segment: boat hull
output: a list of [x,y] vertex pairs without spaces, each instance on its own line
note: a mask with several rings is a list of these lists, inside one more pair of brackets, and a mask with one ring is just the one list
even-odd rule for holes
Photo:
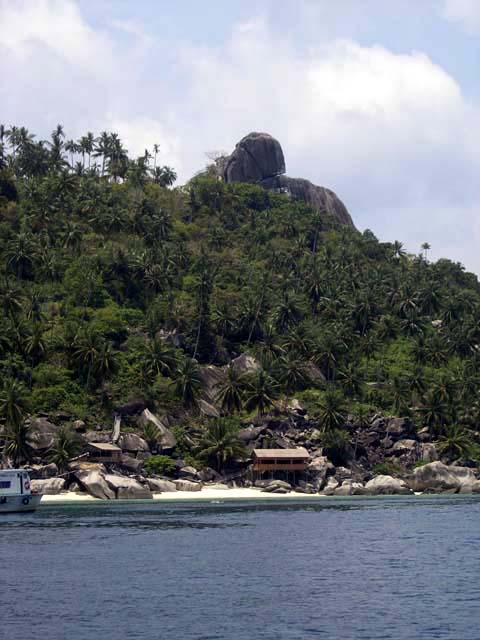
[[0,496],[0,513],[23,512],[30,512],[35,510],[39,505],[43,496],[40,494],[25,494],[21,495],[17,494],[18,495],[8,495]]

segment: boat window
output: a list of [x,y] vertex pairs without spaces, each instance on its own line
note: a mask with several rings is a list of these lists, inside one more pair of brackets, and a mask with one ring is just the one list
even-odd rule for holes
[[9,481],[1,481],[0,479],[0,489],[7,489],[11,487],[11,482]]

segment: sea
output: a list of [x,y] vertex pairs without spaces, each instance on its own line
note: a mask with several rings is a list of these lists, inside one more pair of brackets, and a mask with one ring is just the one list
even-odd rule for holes
[[53,504],[41,506],[34,514],[0,514],[0,640],[188,640],[314,639],[351,640],[480,640],[480,497],[465,496],[369,497],[260,501],[232,501],[165,503],[151,501]]

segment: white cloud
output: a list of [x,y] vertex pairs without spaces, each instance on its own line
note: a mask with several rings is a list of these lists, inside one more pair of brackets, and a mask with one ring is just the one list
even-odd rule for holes
[[89,27],[82,17],[78,7],[72,0],[22,0],[14,2],[10,0],[0,0],[0,45],[6,48],[10,55],[24,59],[35,56],[38,51],[45,50],[59,57],[69,64],[82,67],[93,73],[112,61],[112,43],[106,35]]
[[480,34],[480,4],[479,0],[444,0],[443,13],[443,17],[450,21],[460,23],[467,33],[474,34]]
[[147,148],[151,153],[153,144],[158,144],[160,148],[157,160],[159,165],[167,165],[173,167],[177,171],[182,171],[181,144],[179,138],[173,132],[167,131],[166,127],[160,122],[151,118],[142,118],[122,119],[111,115],[106,121],[104,129],[117,132],[128,151],[130,156],[141,156]]

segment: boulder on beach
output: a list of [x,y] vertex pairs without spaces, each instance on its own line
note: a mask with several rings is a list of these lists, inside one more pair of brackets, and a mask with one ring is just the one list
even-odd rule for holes
[[461,492],[471,492],[476,484],[477,480],[475,475],[472,469],[465,467],[453,466],[448,466],[439,461],[429,463],[415,469],[406,481],[409,487],[416,492]]
[[174,482],[166,479],[156,478],[147,478],[147,483],[151,491],[155,493],[174,492],[178,490]]
[[46,495],[57,495],[65,489],[66,482],[64,478],[48,478],[46,479],[37,479],[31,480],[31,489],[38,492],[42,493]]
[[104,474],[101,469],[102,465],[91,464],[91,465],[83,464],[79,469],[75,470],[74,475],[82,487],[93,497],[101,499],[115,499],[116,496],[114,491],[107,482]]
[[292,490],[292,486],[287,482],[280,480],[270,480],[261,490],[262,492],[271,493],[287,493]]
[[183,479],[179,479],[174,481],[177,491],[189,491],[194,492],[201,491],[203,485],[200,483],[192,482],[188,480]]
[[365,488],[365,492],[370,495],[393,495],[412,494],[411,490],[404,481],[387,475],[378,475],[366,483]]
[[145,485],[132,478],[115,474],[106,474],[105,479],[108,484],[115,493],[116,499],[150,499],[153,497],[150,489],[148,485]]

